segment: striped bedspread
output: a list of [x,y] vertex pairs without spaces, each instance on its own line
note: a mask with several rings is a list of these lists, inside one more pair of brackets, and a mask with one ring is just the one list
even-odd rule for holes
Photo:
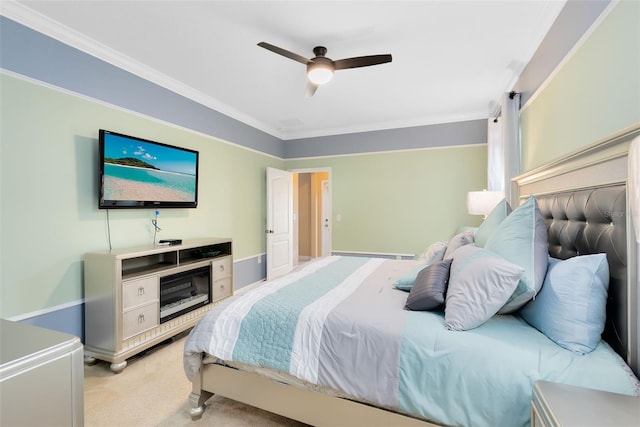
[[637,394],[638,383],[621,359],[603,342],[589,355],[579,356],[561,348],[516,316],[496,316],[479,328],[462,332],[445,330],[443,312],[411,312],[403,309],[408,294],[393,288],[393,280],[415,266],[415,262],[352,257],[332,256],[318,260],[297,271],[227,300],[212,310],[194,327],[185,344],[184,367],[187,376],[191,381],[200,368],[203,353],[225,360],[279,371],[317,385],[339,391],[355,398],[445,425],[484,426],[528,426],[533,381],[542,379],[627,394]]

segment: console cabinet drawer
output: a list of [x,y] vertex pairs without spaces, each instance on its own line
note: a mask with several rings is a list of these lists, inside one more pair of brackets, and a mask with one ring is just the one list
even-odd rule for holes
[[232,295],[232,281],[231,277],[217,280],[212,283],[212,301],[216,301],[218,300]]
[[123,338],[126,339],[143,332],[156,326],[159,324],[159,302],[155,302],[123,313]]
[[123,281],[123,311],[138,306],[158,300],[158,289],[159,287],[157,275],[133,280]]
[[232,273],[232,257],[229,256],[214,260],[212,263],[213,280],[216,281],[223,278],[231,277]]

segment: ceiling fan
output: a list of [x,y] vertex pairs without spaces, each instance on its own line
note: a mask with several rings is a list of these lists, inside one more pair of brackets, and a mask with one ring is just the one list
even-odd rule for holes
[[392,61],[392,54],[373,55],[333,60],[325,56],[327,51],[326,47],[318,46],[313,49],[315,57],[308,59],[302,56],[271,44],[265,42],[261,42],[257,45],[273,52],[306,65],[309,80],[305,93],[307,97],[313,96],[319,86],[330,81],[335,71],[345,69],[362,67],[376,65],[386,63]]

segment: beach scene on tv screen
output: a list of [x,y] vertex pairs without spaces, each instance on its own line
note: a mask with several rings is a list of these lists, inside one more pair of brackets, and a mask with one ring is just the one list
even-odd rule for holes
[[103,199],[108,200],[194,202],[196,195],[196,179],[197,157],[196,153],[156,144],[131,139],[107,133],[104,140],[104,156]]

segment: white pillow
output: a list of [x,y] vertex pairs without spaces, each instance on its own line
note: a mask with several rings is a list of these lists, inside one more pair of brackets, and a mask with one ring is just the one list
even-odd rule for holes
[[426,265],[443,260],[444,254],[447,248],[448,242],[444,241],[436,241],[429,246],[420,256],[419,254],[418,260],[424,265]]
[[480,248],[474,245],[467,245],[458,249],[454,254],[446,297],[445,308],[445,326],[451,330],[468,330],[479,326],[491,318],[505,303],[513,293],[516,288],[521,277],[525,270],[521,267],[488,250]]

